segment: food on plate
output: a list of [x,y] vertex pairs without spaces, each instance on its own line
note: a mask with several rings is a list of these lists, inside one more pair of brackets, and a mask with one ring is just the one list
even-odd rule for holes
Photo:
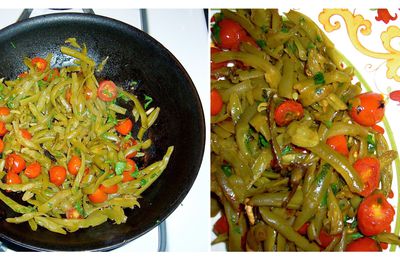
[[400,237],[391,232],[395,211],[391,204],[393,175],[392,162],[398,157],[398,153],[390,148],[384,136],[384,129],[378,125],[383,119],[385,110],[385,98],[381,93],[363,92],[361,85],[354,76],[354,68],[346,66],[333,44],[311,19],[294,9],[282,15],[276,9],[228,10],[224,9],[212,16],[211,77],[211,215],[216,220],[212,230],[216,237],[212,244],[225,243],[228,251],[381,251],[391,244],[400,245]]
[[13,80],[1,80],[0,89],[0,131],[1,135],[0,184],[0,200],[16,213],[12,216],[8,216],[5,221],[17,224],[27,222],[32,230],[37,230],[39,226],[61,234],[99,225],[109,220],[117,224],[126,222],[125,208],[139,207],[141,194],[155,182],[167,166],[174,147],[170,145],[160,161],[150,162],[143,159],[150,147],[154,145],[146,132],[156,121],[161,108],[141,104],[140,99],[146,100],[150,97],[138,97],[119,86],[110,79],[100,80],[95,76],[95,71],[106,64],[97,65],[87,54],[87,48],[78,44],[75,39],[71,38],[65,42],[71,46],[61,46],[61,53],[76,58],[73,65],[60,68],[51,68],[51,53],[46,57],[25,58],[23,61],[28,69]]

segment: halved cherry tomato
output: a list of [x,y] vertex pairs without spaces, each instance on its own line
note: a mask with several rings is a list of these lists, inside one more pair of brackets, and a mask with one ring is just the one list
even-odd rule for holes
[[56,166],[52,166],[49,171],[50,178],[50,182],[51,182],[57,186],[59,186],[63,184],[67,176],[66,169],[62,166],[54,165]]
[[336,135],[338,136],[333,136],[327,139],[326,142],[330,147],[338,152],[343,155],[347,157],[349,153],[349,151],[347,145],[347,140],[345,136],[343,135]]
[[242,28],[240,24],[230,19],[223,19],[216,23],[215,23],[212,29],[212,35],[213,39],[217,46],[226,49],[235,50],[239,49],[239,45],[243,38],[247,35],[246,31]]
[[24,170],[26,166],[25,160],[19,155],[15,153],[14,153],[7,155],[5,162],[5,167],[9,173],[14,173],[18,174]]
[[354,240],[347,245],[345,251],[363,252],[374,251],[382,251],[378,244],[374,239],[367,237],[362,237],[355,240]]
[[303,224],[303,226],[299,227],[301,228],[296,231],[302,235],[306,235],[307,234],[307,230],[310,224],[309,222],[305,222],[307,223]]
[[66,211],[66,215],[67,219],[82,219],[82,217],[78,211],[78,210],[74,208],[71,208]]
[[25,78],[28,74],[28,72],[26,71],[21,73],[16,77],[19,78]]
[[41,165],[37,162],[33,162],[33,163],[27,166],[24,173],[29,178],[35,178],[39,176],[41,172]]
[[105,80],[99,83],[99,87],[97,92],[97,96],[102,100],[108,102],[112,101],[117,97],[118,93],[117,87],[116,86],[114,82],[109,80]]
[[375,193],[364,199],[360,204],[358,209],[357,214],[358,227],[362,234],[366,236],[373,236],[381,233],[385,231],[390,230],[390,225],[393,219],[395,213],[394,209],[390,203],[386,199],[383,194],[379,193]]
[[5,122],[1,121],[0,122],[0,136],[4,136],[8,131],[6,128],[6,126]]
[[333,241],[335,237],[339,237],[341,236],[340,234],[332,235],[328,234],[324,229],[321,229],[320,233],[318,238],[319,238],[320,245],[324,248],[325,248]]
[[7,107],[0,107],[0,116],[6,116],[10,114],[10,109]]
[[101,203],[106,201],[108,197],[108,195],[103,191],[99,188],[92,194],[88,195],[89,200],[93,203]]
[[45,81],[49,82],[60,76],[60,73],[58,69],[56,68],[52,68],[54,69],[50,70],[48,74],[46,74],[46,76],[42,79]]
[[301,104],[298,102],[291,100],[287,100],[279,104],[276,108],[274,113],[274,117],[275,121],[278,126],[285,126],[287,125],[294,120],[296,120],[301,119],[304,115],[304,110]]
[[349,114],[354,121],[364,126],[373,126],[382,120],[384,116],[385,108],[385,104],[384,99],[382,94],[375,93],[371,92],[367,92],[359,95],[349,101],[350,107]]
[[[135,139],[131,138],[121,146],[125,150],[133,146],[137,145],[137,141]],[[133,152],[125,156],[126,159],[131,159],[135,157],[137,153],[137,151],[133,151]]]
[[47,61],[45,59],[38,57],[36,57],[31,60],[32,64],[35,68],[37,71],[42,72],[46,69],[47,65]]
[[213,228],[214,233],[218,235],[223,234],[227,234],[229,230],[229,226],[228,221],[224,213],[217,221],[214,225]]
[[381,134],[384,134],[385,132],[384,128],[380,127],[382,126],[377,125],[373,125],[372,128],[372,129]]
[[4,143],[2,139],[0,139],[0,153],[2,153],[4,149]]
[[115,128],[120,134],[125,135],[129,134],[131,132],[133,125],[132,121],[128,118],[127,118],[123,120],[118,122],[118,123],[115,127]]
[[69,161],[67,166],[68,168],[68,172],[73,175],[76,175],[78,172],[81,166],[81,160],[78,156],[74,155],[73,155]]
[[136,163],[133,160],[129,159],[126,160],[128,166],[130,169],[126,171],[123,172],[123,178],[122,182],[126,182],[136,179],[131,174],[135,172],[137,165],[136,167]]
[[72,93],[70,88],[69,87],[66,91],[65,96],[66,101],[69,103],[72,103],[70,102],[72,94]]
[[101,184],[99,187],[101,190],[107,194],[112,194],[117,193],[119,188],[117,184],[107,187],[105,185]]
[[373,157],[366,157],[358,159],[353,165],[353,168],[356,170],[362,181],[364,185],[364,188],[360,194],[365,197],[370,195],[374,190],[378,188],[380,179],[380,165],[379,160]]
[[211,115],[214,116],[220,113],[221,109],[222,111],[223,103],[222,97],[221,95],[217,89],[213,89],[211,92]]
[[20,130],[22,137],[26,138],[25,139],[29,140],[33,137],[32,136],[28,130],[24,129],[20,129]]
[[10,172],[6,174],[6,184],[20,184],[22,183],[22,179],[21,178],[18,174]]

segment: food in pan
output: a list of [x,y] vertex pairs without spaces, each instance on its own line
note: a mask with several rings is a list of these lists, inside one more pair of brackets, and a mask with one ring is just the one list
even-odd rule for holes
[[385,101],[382,94],[370,92],[363,93],[361,85],[354,77],[354,68],[345,65],[332,43],[312,20],[299,12],[292,10],[282,15],[276,10],[223,10],[212,17],[211,80],[211,215],[220,217],[214,224],[213,231],[217,236],[213,243],[226,243],[228,251],[380,251],[390,244],[400,245],[400,238],[389,229],[396,211],[389,202],[394,195],[391,188],[393,178],[392,163],[398,156],[397,152],[390,149],[385,137],[383,128],[378,125],[384,117]]
[[[106,62],[96,66],[95,62],[88,56],[86,45],[80,46],[73,37],[65,42],[70,45],[61,47],[61,53],[75,58],[74,65],[61,68],[50,68],[51,54],[46,57],[25,58],[24,62],[28,69],[14,80],[2,80],[0,87],[0,148],[2,155],[0,162],[0,200],[15,212],[15,216],[8,217],[6,221],[12,223],[28,222],[31,229],[35,230],[40,226],[61,234],[99,225],[109,220],[117,224],[126,222],[125,208],[140,207],[140,196],[162,173],[166,167],[173,151],[173,146],[168,147],[163,158],[159,162],[143,163],[146,152],[153,144],[145,133],[156,121],[161,108],[153,106],[151,96],[138,97],[116,85],[111,79],[98,81],[94,71],[102,69]],[[133,107],[132,112],[124,107]],[[146,102],[142,105],[140,98]]]

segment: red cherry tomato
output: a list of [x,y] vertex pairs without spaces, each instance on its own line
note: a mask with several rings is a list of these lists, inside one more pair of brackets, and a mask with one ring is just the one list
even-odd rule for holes
[[390,203],[386,199],[383,194],[379,193],[371,195],[363,200],[360,204],[358,209],[357,214],[358,227],[362,234],[366,236],[373,236],[381,233],[385,231],[390,230],[390,225],[393,219],[395,213],[394,209]]
[[298,102],[291,100],[287,100],[278,105],[278,106],[275,110],[274,114],[274,118],[277,125],[280,126],[285,126],[287,125],[294,120],[296,120],[301,119],[304,115],[304,110],[301,104]]
[[385,108],[385,103],[383,97],[383,95],[376,93],[371,92],[367,92],[359,95],[349,101],[350,109],[349,113],[352,119],[356,122],[364,126],[373,126],[382,120],[384,116]]
[[133,122],[128,118],[127,118],[120,121],[119,121],[115,128],[117,131],[118,132],[123,135],[128,135],[131,131],[133,126]]
[[5,122],[1,121],[0,122],[0,136],[4,136],[8,131],[6,128],[6,126]]
[[100,203],[104,202],[108,199],[108,195],[103,191],[99,188],[92,194],[88,195],[89,200],[93,203]]
[[347,140],[345,136],[343,135],[339,135],[337,136],[333,136],[327,139],[326,143],[335,150],[341,154],[347,157],[349,153],[349,151],[347,145]]
[[97,96],[102,100],[108,102],[110,102],[117,98],[118,92],[118,90],[114,82],[109,80],[105,80],[99,83],[99,87],[97,92]]
[[333,241],[335,237],[340,237],[341,235],[339,234],[335,235],[331,235],[327,233],[324,229],[321,229],[320,233],[318,239],[319,237],[320,245],[324,248],[325,248]]
[[214,225],[213,228],[214,233],[218,235],[221,234],[227,234],[229,230],[229,226],[228,221],[225,215],[223,214],[217,221]]
[[18,174],[14,173],[10,172],[12,173],[7,173],[6,176],[6,184],[20,184],[22,183],[22,179],[21,178]]
[[47,62],[45,59],[38,57],[36,57],[31,60],[32,64],[37,71],[42,72],[46,69],[48,63]]
[[[125,150],[133,146],[137,145],[137,141],[135,139],[131,138],[127,141],[128,142],[123,143],[122,148]],[[135,157],[137,153],[137,151],[133,151],[133,152],[127,155],[126,154],[126,159],[131,159]]]
[[222,97],[217,89],[213,89],[211,92],[211,115],[214,116],[220,113],[222,109],[223,105],[223,102]]
[[380,127],[382,126],[377,125],[373,125],[372,128],[372,129],[381,134],[384,134],[385,132],[384,128]]
[[[227,66],[228,62],[222,62],[218,63],[211,61],[210,60],[211,67],[211,71],[213,71]],[[218,48],[212,47],[211,50],[211,55],[217,53],[222,52],[220,51],[223,51]]]
[[57,68],[53,68],[53,69],[49,71],[43,79],[45,81],[49,82],[60,76],[60,73],[58,69]]
[[380,165],[379,160],[375,159],[377,158],[370,157],[359,158],[353,165],[354,170],[355,169],[360,177],[364,185],[364,189],[363,190],[360,194],[365,197],[370,195],[373,191],[379,187],[380,175]]
[[20,130],[22,137],[28,140],[29,140],[33,137],[32,136],[28,130],[24,129],[20,129]]
[[107,187],[101,184],[99,187],[101,190],[107,194],[112,194],[117,193],[119,188],[117,184]]
[[25,160],[19,155],[15,153],[11,153],[13,154],[9,154],[6,158],[5,165],[5,167],[9,173],[14,173],[18,174],[24,170],[26,166]]
[[296,231],[302,235],[306,235],[307,234],[307,230],[310,224],[309,222],[305,222],[307,223],[303,224],[303,226],[301,226],[299,230]]
[[56,165],[57,166],[52,166],[49,171],[49,176],[50,182],[51,182],[57,186],[59,186],[63,184],[65,180],[67,175],[66,170],[64,167]]
[[0,107],[0,116],[8,116],[10,113],[10,109],[7,107]]
[[0,139],[0,153],[2,153],[4,149],[4,143],[2,139]]
[[363,238],[359,238],[349,243],[346,248],[345,251],[361,252],[374,251],[382,251],[375,240],[368,237],[361,237]]
[[71,208],[66,211],[66,215],[67,219],[82,219],[82,217],[78,211],[78,210],[74,208]]
[[78,172],[81,166],[81,160],[78,156],[74,155],[73,155],[68,163],[67,168],[68,166],[68,172],[73,175],[77,175]]
[[37,162],[33,162],[33,163],[27,166],[24,173],[29,178],[35,178],[39,176],[41,172],[41,165]]
[[223,19],[215,24],[212,29],[212,36],[214,41],[216,45],[224,49],[237,50],[243,38],[247,35],[246,31],[242,28],[240,24],[230,19]]
[[129,159],[126,160],[127,163],[130,168],[129,170],[123,172],[123,178],[122,182],[127,182],[135,179],[132,175],[136,170],[136,164],[133,160]]

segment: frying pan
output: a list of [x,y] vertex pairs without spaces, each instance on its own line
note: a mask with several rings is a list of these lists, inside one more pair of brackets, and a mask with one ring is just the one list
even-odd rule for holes
[[[62,235],[40,228],[36,232],[32,231],[26,223],[17,225],[8,223],[4,219],[17,215],[0,201],[0,239],[32,250],[45,251],[51,250],[74,251],[90,250],[97,251],[110,250],[129,242],[153,229],[173,212],[186,196],[196,178],[202,161],[205,142],[205,124],[201,101],[189,76],[177,59],[163,46],[147,34],[131,26],[109,18],[90,14],[64,13],[40,16],[16,23],[0,31],[0,54],[2,61],[0,68],[1,77],[12,79],[27,69],[22,62],[24,57],[44,57],[49,53],[53,53],[52,66],[61,67],[73,63],[72,59],[61,54],[59,49],[67,38],[74,37],[81,43],[85,43],[88,49],[88,55],[98,63],[109,56],[107,64],[102,72],[97,74],[98,78],[110,79],[126,89],[133,92],[143,102],[145,94],[152,97],[155,105],[160,107],[161,111],[156,123],[148,133],[148,137],[153,139],[153,146],[144,161],[138,162],[143,166],[162,158],[168,146],[174,145],[175,149],[167,168],[155,183],[140,198],[140,208],[125,211],[128,218],[125,224],[117,225],[107,222],[99,226]],[[130,85],[132,81],[139,82],[133,89]],[[132,105],[128,103],[123,105],[128,108]]]

